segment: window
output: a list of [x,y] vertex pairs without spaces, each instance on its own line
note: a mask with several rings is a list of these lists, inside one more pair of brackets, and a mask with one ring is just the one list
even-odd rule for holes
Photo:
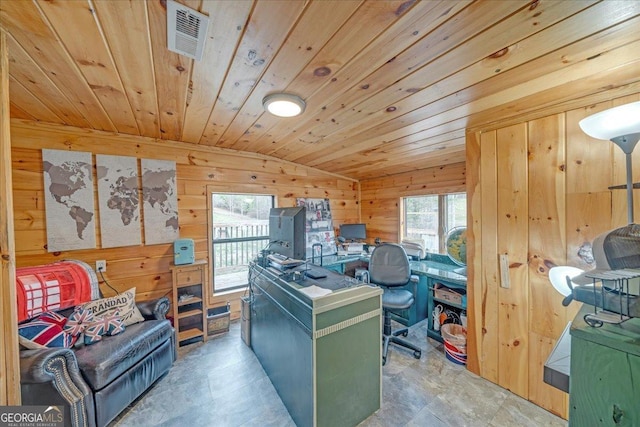
[[269,213],[274,204],[274,196],[258,194],[241,194],[211,193],[211,202],[213,279],[213,286],[214,292],[226,291],[246,287],[248,283],[248,270],[249,264],[269,242]]
[[453,193],[451,194],[404,197],[402,201],[403,220],[402,229],[403,239],[421,241],[427,251],[434,253],[445,253],[444,242],[447,232],[455,227],[466,226],[466,193]]

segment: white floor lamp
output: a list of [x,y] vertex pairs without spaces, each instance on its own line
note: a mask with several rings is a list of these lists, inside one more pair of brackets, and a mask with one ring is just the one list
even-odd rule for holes
[[[626,179],[627,201],[628,224],[634,224],[633,201],[632,160],[632,153],[640,138],[640,101],[619,106],[588,116],[579,122],[581,129],[588,135],[593,138],[611,141],[622,149],[626,156]],[[549,278],[554,288],[564,296],[563,305],[568,305],[572,299],[572,290],[574,283],[570,280],[583,271],[574,267],[566,266],[556,266],[549,271]]]
[[609,140],[620,147],[626,155],[627,199],[628,204],[627,208],[629,225],[634,222],[633,211],[632,155],[633,150],[640,139],[640,101],[616,107],[597,113],[585,118],[579,122],[581,129],[588,135],[596,139]]

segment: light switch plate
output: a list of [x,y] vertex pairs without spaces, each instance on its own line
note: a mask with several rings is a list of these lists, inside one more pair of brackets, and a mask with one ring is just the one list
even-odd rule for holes
[[509,267],[508,254],[500,254],[500,278],[501,276],[500,286],[507,289],[510,288],[510,282]]

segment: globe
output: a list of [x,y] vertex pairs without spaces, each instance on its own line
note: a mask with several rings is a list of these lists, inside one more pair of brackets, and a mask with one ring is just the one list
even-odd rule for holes
[[466,235],[466,227],[455,227],[448,232],[445,242],[447,254],[454,263],[461,266],[466,266],[466,246],[467,242]]

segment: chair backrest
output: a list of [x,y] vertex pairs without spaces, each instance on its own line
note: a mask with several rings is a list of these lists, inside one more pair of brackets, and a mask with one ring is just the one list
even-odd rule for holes
[[373,249],[369,262],[369,268],[370,282],[386,287],[403,286],[409,282],[411,275],[411,271],[407,255],[403,247],[399,245],[390,243],[385,243]]

